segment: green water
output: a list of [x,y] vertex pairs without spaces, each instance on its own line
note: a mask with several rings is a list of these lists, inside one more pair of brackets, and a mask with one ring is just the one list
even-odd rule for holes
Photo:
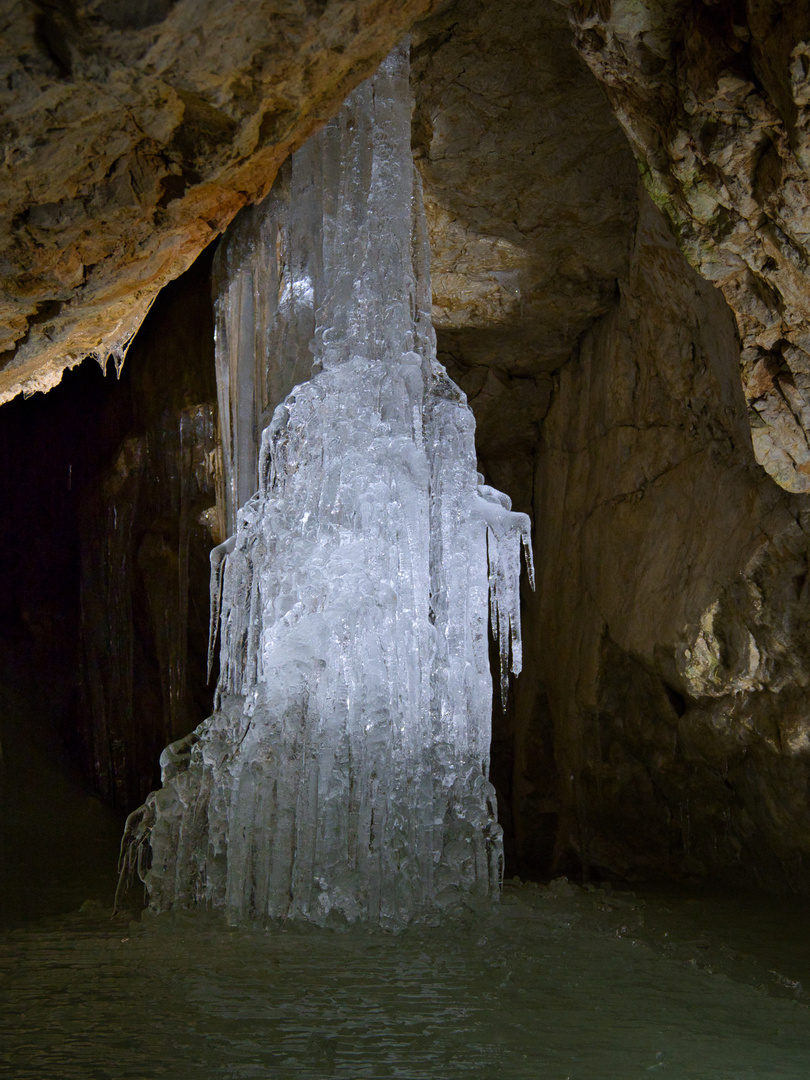
[[[580,890],[561,883],[551,888],[508,887],[500,909],[436,928],[413,929],[396,936],[359,930],[340,933],[303,926],[263,931],[228,930],[207,918],[116,919],[91,901],[82,911],[20,923],[0,936],[0,1075],[24,1080],[44,1078],[254,1078],[258,1077],[545,1078],[556,1080],[626,1080],[659,1075],[677,1079],[810,1077],[810,1015],[788,956],[780,955],[783,971],[727,942],[714,926],[706,928],[706,909],[726,927],[734,920],[719,902],[639,898]],[[737,911],[737,933],[748,931],[767,954],[755,913]]]

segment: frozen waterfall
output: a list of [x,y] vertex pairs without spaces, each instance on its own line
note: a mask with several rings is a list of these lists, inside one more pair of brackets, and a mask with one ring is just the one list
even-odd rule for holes
[[[521,663],[518,585],[522,545],[531,574],[528,520],[476,473],[473,417],[463,394],[438,363],[430,317],[429,257],[419,181],[411,158],[408,50],[403,45],[350,97],[339,115],[295,154],[283,185],[250,214],[244,241],[226,248],[217,322],[220,407],[231,539],[212,553],[212,613],[219,636],[220,674],[212,717],[161,756],[163,786],[128,821],[124,868],[138,864],[154,910],[201,905],[224,910],[229,921],[294,917],[329,925],[355,919],[396,927],[451,907],[466,896],[498,897],[502,873],[502,845],[493,789],[488,779],[492,689],[488,658],[488,610],[500,644],[502,693]],[[264,428],[256,462],[256,433],[272,392],[267,373],[274,364],[310,369],[313,377],[292,390]]]

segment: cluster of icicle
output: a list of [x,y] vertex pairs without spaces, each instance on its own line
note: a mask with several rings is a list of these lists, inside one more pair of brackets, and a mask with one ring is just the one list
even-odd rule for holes
[[[290,392],[263,431],[258,459],[259,491],[235,512],[235,534],[212,554],[212,612],[220,643],[220,673],[213,715],[190,736],[163,751],[163,785],[129,821],[124,869],[137,861],[154,910],[201,905],[224,910],[231,924],[256,919],[301,918],[327,925],[358,920],[394,927],[443,911],[465,897],[497,898],[502,878],[502,836],[488,774],[492,694],[488,657],[487,608],[500,643],[503,694],[510,669],[520,671],[519,586],[521,544],[531,568],[528,517],[511,512],[509,498],[484,485],[475,465],[474,420],[465,398],[437,361],[430,312],[429,258],[421,194],[411,155],[407,45],[400,47],[352,94],[339,116],[294,155],[285,214],[277,202],[265,210],[291,255],[273,282],[272,318],[314,363],[312,378]],[[227,357],[223,365],[235,378],[225,397],[232,456],[239,458],[238,399],[255,394],[251,374],[240,391],[238,369]],[[221,351],[244,328],[244,287],[219,330]]]

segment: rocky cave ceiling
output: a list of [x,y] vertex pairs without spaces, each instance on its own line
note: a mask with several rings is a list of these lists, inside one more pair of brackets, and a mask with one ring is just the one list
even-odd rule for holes
[[432,0],[254,0],[223,5],[209,0],[91,0],[87,2],[22,0],[4,7],[0,20],[0,109],[4,154],[0,203],[0,364],[0,400],[56,385],[63,369],[90,355],[119,357],[161,287],[184,271],[242,206],[263,196],[288,153],[341,104],[349,90],[366,76],[417,18],[430,10]]
[[[509,395],[511,380],[547,374],[561,363],[590,319],[607,309],[626,258],[635,210],[636,178],[627,144],[595,82],[572,51],[566,11],[552,3],[514,3],[499,11],[477,2],[442,3],[412,0],[410,4],[254,3],[220,9],[193,4],[16,4],[0,29],[4,75],[0,88],[5,156],[0,224],[3,338],[0,342],[0,400],[46,388],[87,355],[119,357],[160,287],[183,271],[246,202],[259,198],[269,187],[280,162],[337,104],[414,20],[440,6],[441,13],[415,26],[416,151],[423,168],[434,258],[435,318],[449,359],[455,356],[471,394]],[[497,376],[485,379],[495,351]]]

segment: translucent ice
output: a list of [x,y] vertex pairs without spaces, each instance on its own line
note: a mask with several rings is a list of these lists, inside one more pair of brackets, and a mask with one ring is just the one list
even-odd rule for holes
[[[521,543],[529,554],[529,521],[476,474],[473,417],[464,396],[437,361],[431,321],[428,257],[421,193],[411,157],[407,47],[400,47],[349,99],[339,116],[294,155],[284,199],[274,195],[255,221],[254,243],[234,244],[224,258],[218,317],[220,396],[232,507],[240,503],[250,471],[250,441],[262,406],[262,342],[272,344],[292,366],[314,356],[313,376],[287,396],[263,431],[258,459],[258,492],[233,513],[235,535],[212,554],[212,625],[219,628],[220,672],[213,715],[190,736],[166,749],[161,760],[163,785],[129,821],[124,863],[139,867],[155,910],[199,904],[225,909],[230,921],[291,916],[321,923],[361,919],[395,927],[445,908],[466,894],[497,898],[502,874],[502,841],[488,772],[492,689],[488,663],[487,602],[500,643],[503,694],[509,668],[520,671],[518,579]],[[261,309],[265,314],[253,325],[244,313]]]

